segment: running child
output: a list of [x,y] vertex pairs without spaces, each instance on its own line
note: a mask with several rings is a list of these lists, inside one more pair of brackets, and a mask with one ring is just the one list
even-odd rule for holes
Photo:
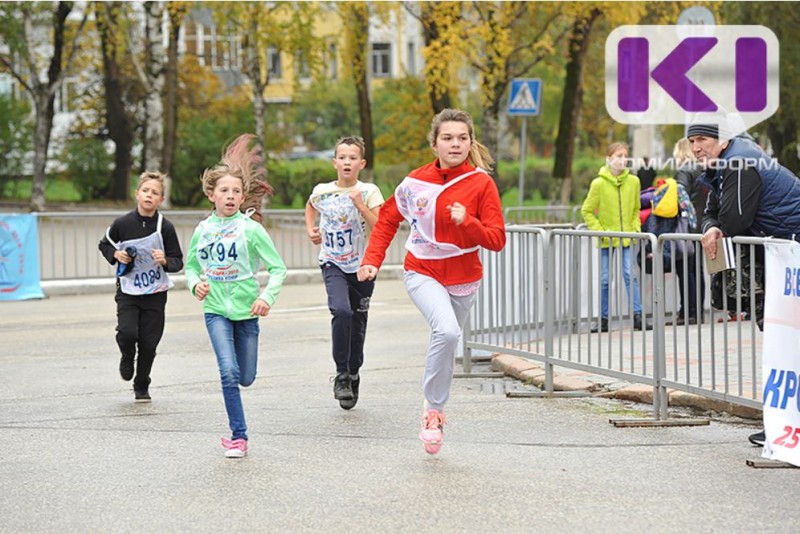
[[[335,181],[317,184],[313,189],[305,208],[306,233],[315,245],[320,245],[319,262],[328,298],[328,304],[332,317],[332,351],[336,370],[333,393],[341,408],[348,410],[354,407],[359,398],[360,382],[359,370],[363,363],[363,351],[366,333],[369,304],[374,288],[374,280],[359,281],[356,274],[363,256],[366,242],[366,227],[372,228],[377,220],[380,207],[384,202],[382,194],[375,184],[358,181],[359,171],[365,167],[364,142],[360,137],[343,137],[336,143],[333,164],[338,176]],[[315,225],[319,214],[319,226]]]
[[404,283],[410,297],[431,327],[423,381],[424,407],[420,436],[427,453],[436,454],[442,445],[445,406],[448,400],[454,371],[456,350],[469,311],[480,285],[483,273],[478,251],[481,247],[498,252],[505,246],[506,238],[501,202],[495,183],[485,170],[493,163],[487,148],[474,139],[473,123],[469,114],[461,110],[445,109],[434,117],[428,139],[437,158],[431,163],[412,171],[399,185],[381,209],[358,274],[359,280],[371,280],[375,278],[401,222],[405,219],[411,227],[404,264]]
[[[253,383],[257,373],[259,317],[267,317],[286,278],[286,267],[264,226],[251,219],[252,209],[243,214],[240,210],[253,180],[260,180],[265,173],[260,147],[252,134],[243,134],[234,140],[224,153],[220,163],[204,172],[202,178],[203,190],[214,206],[212,214],[198,225],[191,239],[186,268],[187,287],[203,305],[206,326],[217,359],[224,401],[232,438],[222,437],[222,444],[227,458],[242,458],[247,454],[249,440],[239,386],[247,387]],[[269,275],[265,288],[261,291],[257,276],[262,261]],[[266,184],[265,193],[272,194],[272,188]]]
[[121,353],[119,372],[123,380],[129,381],[133,378],[134,402],[152,402],[149,390],[151,371],[157,348],[164,332],[167,291],[173,284],[166,273],[174,273],[183,269],[183,256],[175,228],[157,209],[164,200],[165,175],[158,172],[144,172],[139,177],[135,195],[138,207],[113,221],[98,245],[100,251],[109,263],[118,266],[116,283],[117,327],[116,340]]

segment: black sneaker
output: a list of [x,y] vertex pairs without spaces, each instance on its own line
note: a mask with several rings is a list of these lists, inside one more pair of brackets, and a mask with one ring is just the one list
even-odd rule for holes
[[119,370],[121,378],[125,381],[129,381],[133,378],[134,374],[134,356],[129,357],[125,355],[122,355],[119,366]]
[[334,385],[333,389],[334,393],[334,398],[337,400],[351,400],[354,398],[351,383],[350,374],[347,372],[337,374],[334,380]]
[[761,447],[763,447],[766,439],[764,430],[753,434],[748,437],[749,441],[754,445]]
[[643,323],[641,314],[635,314],[633,319],[634,329],[639,331],[646,330],[648,331],[653,329],[652,323],[648,322]]
[[609,324],[607,318],[601,318],[601,323],[593,323],[591,327],[591,333],[596,333],[601,331],[604,332],[609,332]]
[[135,403],[151,403],[151,397],[148,390],[134,390],[135,398]]
[[351,376],[351,386],[353,397],[351,400],[344,400],[346,399],[339,400],[340,407],[343,409],[348,410],[352,409],[356,404],[358,400],[359,394],[360,376],[354,379],[353,380]]

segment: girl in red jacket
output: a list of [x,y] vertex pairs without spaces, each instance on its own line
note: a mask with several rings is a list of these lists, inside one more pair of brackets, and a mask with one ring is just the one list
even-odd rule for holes
[[506,238],[501,202],[496,185],[484,169],[494,163],[487,149],[475,140],[472,120],[469,114],[461,110],[445,109],[433,118],[429,139],[437,160],[410,172],[381,209],[358,274],[359,280],[373,280],[377,275],[387,249],[404,219],[410,224],[411,231],[405,246],[408,252],[404,262],[404,283],[410,297],[430,325],[431,331],[423,381],[424,411],[420,437],[428,454],[436,454],[440,449],[443,437],[444,407],[448,399],[454,370],[455,354],[467,315],[481,282],[482,268],[478,255],[479,246],[498,252],[505,246]]

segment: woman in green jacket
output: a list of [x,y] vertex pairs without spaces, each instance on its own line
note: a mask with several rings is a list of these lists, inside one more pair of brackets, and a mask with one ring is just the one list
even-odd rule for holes
[[[615,142],[610,145],[606,153],[606,164],[600,170],[597,178],[592,181],[587,197],[582,206],[582,215],[589,229],[596,231],[627,232],[639,232],[641,227],[639,216],[640,202],[640,183],[638,178],[630,174],[626,166],[628,158],[628,148],[625,143]],[[593,327],[592,331],[608,331],[609,299],[609,277],[610,249],[618,250],[621,244],[623,276],[627,295],[631,296],[631,271],[632,259],[630,239],[608,238],[601,238],[601,324]],[[634,327],[639,330],[643,329],[639,286],[636,280],[632,287],[633,299]]]

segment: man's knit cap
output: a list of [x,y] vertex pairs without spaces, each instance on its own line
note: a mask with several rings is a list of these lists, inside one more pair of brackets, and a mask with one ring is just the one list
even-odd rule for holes
[[687,129],[686,136],[688,138],[695,136],[702,136],[712,138],[719,139],[719,129],[718,125],[714,124],[690,124]]

